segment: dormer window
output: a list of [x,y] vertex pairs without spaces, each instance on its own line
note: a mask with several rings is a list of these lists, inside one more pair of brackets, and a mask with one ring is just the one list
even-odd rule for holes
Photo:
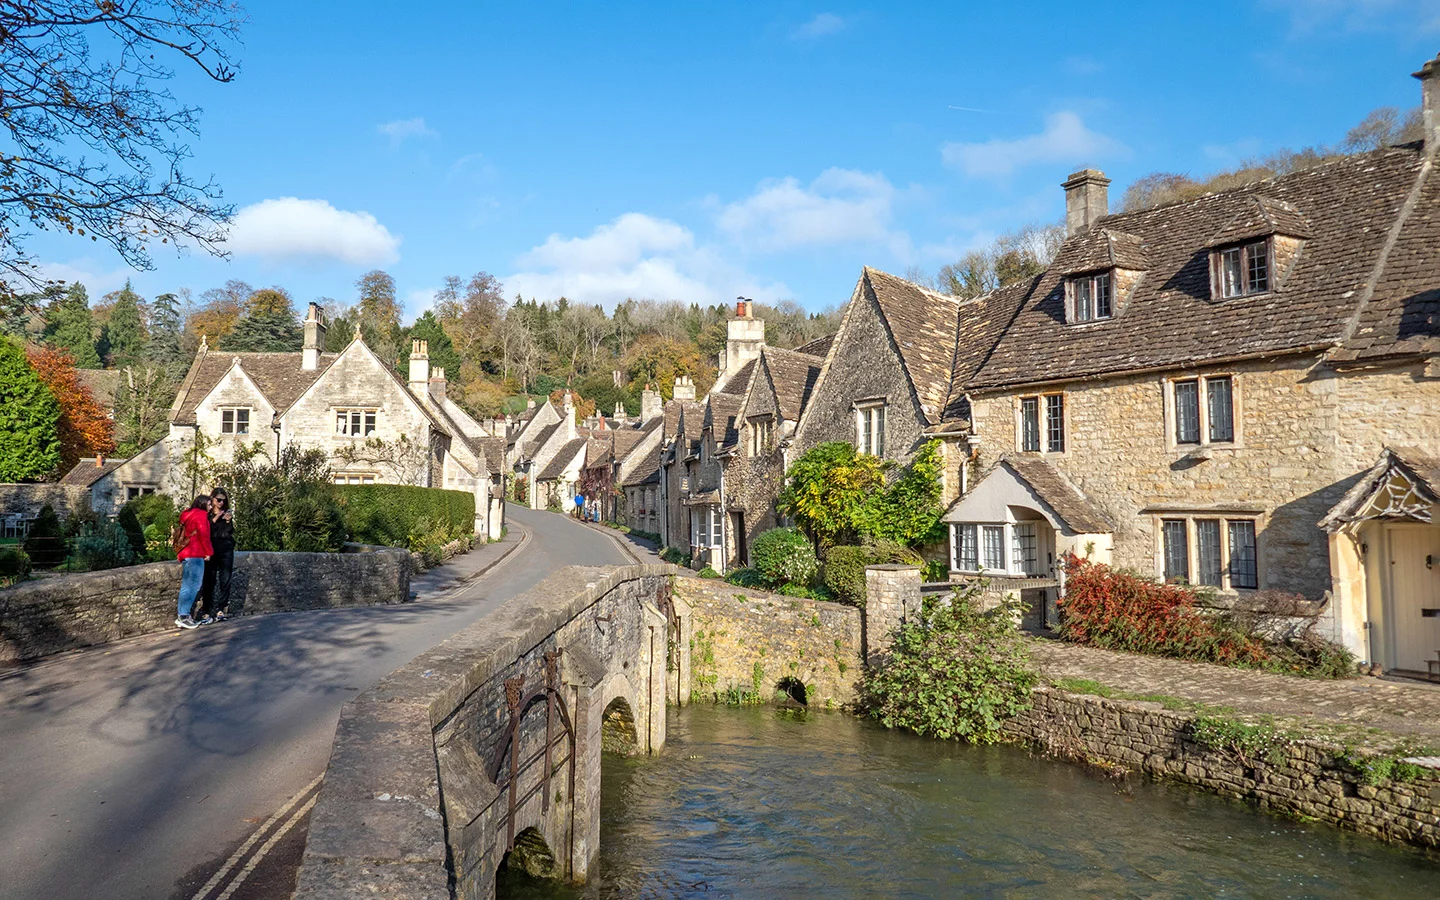
[[1221,298],[1232,298],[1267,292],[1271,283],[1270,242],[1267,238],[1242,245],[1220,249],[1216,254],[1218,265],[1218,280]]
[[1106,271],[1069,278],[1069,284],[1072,296],[1073,322],[1080,323],[1111,318],[1113,309],[1112,276],[1110,271]]

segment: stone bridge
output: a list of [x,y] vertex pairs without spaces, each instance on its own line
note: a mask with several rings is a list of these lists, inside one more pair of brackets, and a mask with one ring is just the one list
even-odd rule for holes
[[405,898],[491,898],[500,861],[518,844],[553,858],[556,875],[583,881],[598,851],[602,746],[656,754],[666,743],[665,704],[688,702],[690,607],[673,595],[675,568],[661,564],[616,569],[566,568],[395,672],[343,708],[323,788],[315,805],[295,897],[307,900],[376,895]]

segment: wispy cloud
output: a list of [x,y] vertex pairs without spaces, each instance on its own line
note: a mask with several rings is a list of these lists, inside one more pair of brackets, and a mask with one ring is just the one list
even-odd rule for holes
[[1433,0],[1260,0],[1260,7],[1288,16],[1293,37],[1306,36],[1319,31],[1332,32],[1338,29],[1347,32],[1399,32],[1409,34],[1440,34],[1440,11]]
[[238,256],[319,261],[336,261],[358,266],[392,264],[398,261],[401,238],[393,234],[369,212],[340,210],[323,200],[282,197],[263,201],[241,208],[232,221],[226,246]]
[[428,138],[439,137],[438,132],[428,127],[423,117],[392,121],[378,125],[376,129],[379,133],[388,137],[392,146],[397,146],[410,138]]
[[718,227],[746,249],[754,251],[782,251],[802,247],[854,243],[874,243],[889,239],[893,202],[898,192],[882,174],[831,167],[805,186],[793,177],[763,182],[751,196],[723,207],[717,218]]
[[1007,176],[1019,169],[1036,164],[1074,164],[1097,161],[1100,157],[1125,155],[1129,151],[1122,143],[1087,128],[1077,113],[1062,111],[1046,117],[1044,130],[1040,133],[1016,139],[994,139],[982,142],[949,142],[941,148],[943,162],[973,177]]
[[841,16],[828,12],[822,12],[795,28],[791,34],[792,38],[800,40],[814,40],[834,35],[846,30],[850,26],[851,21]]

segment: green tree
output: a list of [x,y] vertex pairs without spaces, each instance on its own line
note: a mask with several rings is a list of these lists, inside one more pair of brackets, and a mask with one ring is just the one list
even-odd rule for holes
[[303,329],[292,312],[275,311],[262,308],[241,317],[219,346],[222,350],[240,352],[279,352],[300,350],[303,343]]
[[434,311],[426,310],[407,331],[407,340],[402,341],[402,353],[397,364],[403,372],[408,365],[409,351],[408,353],[409,340],[423,340],[428,342],[429,361],[432,368],[436,367],[445,368],[448,380],[459,379],[461,372],[461,359],[444,327]]
[[863,531],[860,519],[871,494],[884,489],[885,464],[878,457],[857,453],[853,445],[845,442],[826,442],[813,447],[793,463],[786,474],[786,483],[777,501],[777,510],[793,519],[822,547],[838,543],[855,543]]
[[183,340],[183,318],[178,297],[172,293],[161,293],[152,302],[149,340],[146,350],[147,359],[151,362],[167,368],[175,368],[184,363]]
[[383,359],[397,358],[400,350],[400,310],[396,297],[394,277],[380,270],[372,270],[364,275],[357,283],[359,298],[354,313],[367,344]]
[[930,440],[920,448],[911,464],[903,469],[884,490],[871,492],[854,517],[857,529],[869,541],[892,542],[908,547],[920,546],[936,542],[944,537],[941,500],[941,480],[943,464],[939,440]]
[[96,348],[96,337],[86,289],[83,284],[76,282],[70,285],[61,296],[54,297],[45,313],[46,325],[44,336],[47,343],[66,350],[74,357],[78,368],[101,369],[102,363]]
[[42,478],[52,474],[60,462],[60,444],[57,425],[61,412],[59,403],[28,362],[22,347],[13,339],[0,337],[0,482],[15,482]]
[[143,301],[133,290],[131,283],[127,280],[125,287],[105,297],[111,304],[109,321],[104,331],[109,349],[109,362],[114,368],[133,364],[143,359],[145,355],[146,334],[141,306]]

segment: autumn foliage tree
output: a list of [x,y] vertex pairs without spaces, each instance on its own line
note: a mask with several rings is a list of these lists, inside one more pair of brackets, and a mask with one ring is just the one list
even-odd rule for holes
[[55,426],[59,444],[59,472],[69,471],[81,458],[112,453],[115,448],[114,423],[89,389],[79,379],[74,359],[67,351],[52,346],[37,346],[27,350],[27,358],[40,380],[50,391],[59,405],[59,416]]

